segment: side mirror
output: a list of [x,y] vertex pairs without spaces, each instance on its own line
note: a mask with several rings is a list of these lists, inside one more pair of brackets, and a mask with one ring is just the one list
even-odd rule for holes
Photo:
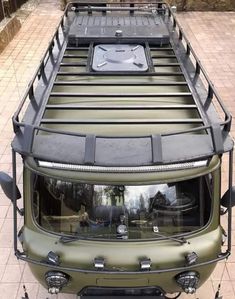
[[[221,205],[226,208],[229,208],[229,190],[227,190],[224,194],[221,199]],[[235,206],[235,186],[232,187],[232,192],[231,205],[232,207]]]
[[[0,172],[0,184],[6,196],[12,201],[13,201],[13,178],[11,177],[7,174],[3,172]],[[16,199],[20,199],[21,197],[21,195],[19,190],[17,186],[16,187]]]

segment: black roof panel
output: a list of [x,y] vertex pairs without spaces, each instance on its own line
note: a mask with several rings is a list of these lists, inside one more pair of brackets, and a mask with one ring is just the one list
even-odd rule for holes
[[156,14],[142,15],[117,15],[78,15],[74,20],[70,28],[69,33],[69,44],[84,43],[100,39],[104,41],[113,40],[118,33],[116,32],[120,31],[123,33],[119,35],[119,40],[121,41],[125,40],[125,42],[132,41],[137,43],[140,42],[147,41],[147,42],[151,41],[158,44],[164,44],[169,42],[169,33],[165,24],[160,16]]

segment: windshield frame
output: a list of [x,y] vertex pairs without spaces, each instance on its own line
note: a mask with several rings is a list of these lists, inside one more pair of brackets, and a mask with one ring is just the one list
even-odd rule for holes
[[[211,198],[210,213],[207,223],[195,230],[188,232],[181,232],[176,234],[163,236],[155,235],[157,236],[153,238],[133,239],[111,239],[85,236],[77,234],[78,235],[66,234],[50,230],[47,229],[39,224],[36,219],[35,216],[33,204],[33,179],[35,175],[60,180],[63,178],[59,177],[53,176],[38,172],[32,171],[32,169],[28,169],[30,172],[30,192],[31,214],[33,223],[40,231],[44,231],[46,233],[54,236],[58,236],[59,238],[63,237],[67,238],[74,237],[78,240],[82,240],[108,242],[148,242],[155,241],[170,240],[171,237],[178,239],[183,238],[200,233],[203,230],[207,229],[211,223],[212,219],[213,212],[214,206],[214,201],[215,181],[214,179],[217,169],[212,171],[205,174],[195,176],[191,177],[192,176],[182,179],[177,179],[171,183],[175,183],[185,181],[202,177],[208,178],[205,180],[208,188],[207,188]],[[65,177],[64,181],[74,183],[86,184],[95,185],[116,186],[120,186],[122,184],[112,183],[112,184],[104,182],[84,182],[79,180],[71,179],[67,179]],[[127,186],[153,185],[163,184],[165,183],[163,181],[154,183],[150,182],[151,183],[146,182],[139,184],[128,184]],[[209,187],[208,176],[211,175],[211,187]],[[169,181],[166,182],[169,183]]]

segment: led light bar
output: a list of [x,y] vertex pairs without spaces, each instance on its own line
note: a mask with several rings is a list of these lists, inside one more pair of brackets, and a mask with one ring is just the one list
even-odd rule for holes
[[38,164],[41,167],[57,169],[62,170],[68,170],[84,172],[110,173],[140,173],[153,172],[174,171],[188,169],[204,167],[207,166],[208,162],[207,160],[183,163],[176,164],[160,165],[145,166],[129,167],[117,167],[109,166],[111,167],[101,166],[97,166],[81,165],[71,164],[57,163],[55,162],[41,161],[39,159]]

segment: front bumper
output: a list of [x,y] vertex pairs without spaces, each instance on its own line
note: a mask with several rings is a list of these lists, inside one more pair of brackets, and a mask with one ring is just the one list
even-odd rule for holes
[[[24,228],[23,237],[23,246],[27,256],[22,255],[18,253],[18,258],[28,261],[31,269],[37,280],[46,287],[45,277],[45,273],[52,270],[61,271],[69,275],[70,279],[68,285],[63,288],[63,292],[74,293],[79,293],[87,287],[124,288],[149,287],[157,286],[165,292],[177,292],[182,291],[175,280],[175,276],[180,273],[185,271],[192,270],[197,271],[200,275],[200,279],[199,286],[203,284],[208,278],[212,272],[218,260],[225,258],[227,254],[219,256],[221,245],[221,232],[220,228],[208,233],[200,235],[196,237],[190,238],[190,242],[182,245],[170,240],[139,242],[104,242],[79,240],[68,244],[62,244],[58,241],[58,237],[40,233]],[[61,264],[57,266],[53,266],[45,262],[46,255],[52,250],[60,256]],[[197,264],[190,266],[185,266],[185,253],[196,251],[199,258]],[[146,257],[151,259],[152,263],[152,267],[150,271],[141,271],[139,267],[139,259]],[[103,257],[106,262],[104,270],[99,271],[94,268],[93,262],[96,257]]]

